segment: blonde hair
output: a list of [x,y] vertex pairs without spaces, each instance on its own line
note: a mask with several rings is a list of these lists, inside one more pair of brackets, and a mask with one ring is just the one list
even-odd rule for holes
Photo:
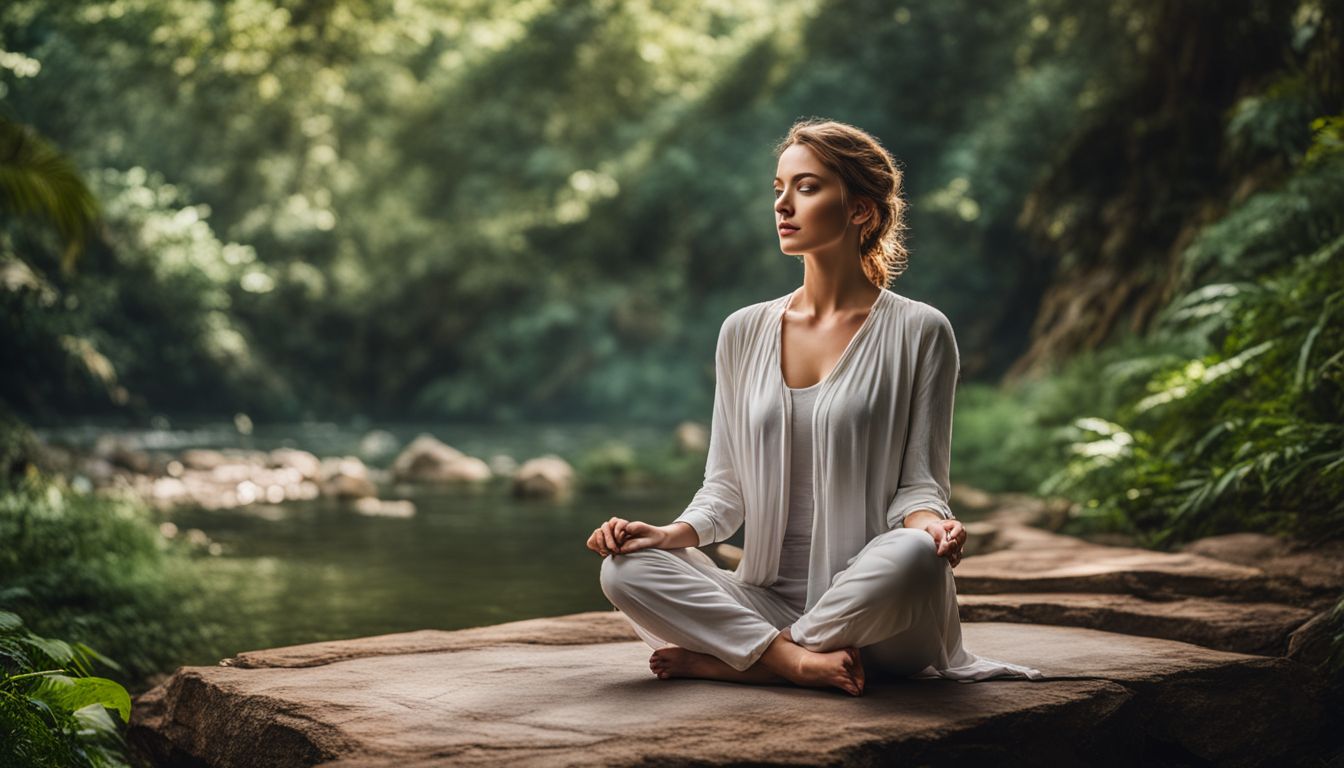
[[824,164],[841,179],[842,202],[847,212],[851,195],[867,199],[875,204],[875,215],[865,222],[860,232],[860,258],[863,270],[871,282],[883,288],[907,269],[909,252],[904,243],[906,203],[902,196],[902,173],[889,153],[872,135],[854,126],[831,120],[812,118],[796,122],[774,150],[776,160],[793,144],[808,146]]

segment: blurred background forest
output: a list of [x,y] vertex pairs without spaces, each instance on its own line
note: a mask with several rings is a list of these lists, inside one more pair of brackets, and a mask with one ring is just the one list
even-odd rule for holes
[[[1344,530],[1344,4],[1335,0],[1212,0],[823,2],[819,0],[494,2],[482,0],[7,0],[0,8],[0,401],[4,413],[5,511],[0,518],[0,600],[48,633],[85,634],[144,674],[172,669],[190,643],[146,645],[113,624],[154,613],[168,595],[157,519],[135,504],[115,516],[68,478],[36,468],[33,429],[171,429],[198,420],[253,426],[313,424],[646,425],[659,429],[709,417],[715,333],[732,309],[783,295],[801,282],[801,263],[780,253],[773,225],[773,146],[796,118],[822,115],[875,134],[902,164],[910,210],[911,269],[890,288],[943,309],[955,327],[964,365],[954,432],[954,482],[1069,499],[1071,530],[1116,533],[1153,548],[1232,530],[1339,539]],[[696,484],[694,460],[656,515],[671,520]],[[593,512],[578,511],[574,532],[591,531]]]

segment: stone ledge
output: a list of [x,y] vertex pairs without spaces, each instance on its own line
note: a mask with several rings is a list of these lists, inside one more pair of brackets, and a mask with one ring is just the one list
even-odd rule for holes
[[1170,599],[1186,596],[1214,597],[1245,602],[1282,602],[1302,606],[1319,606],[1336,599],[1339,591],[1297,580],[1282,571],[1271,575],[1256,567],[1234,563],[1191,552],[1169,553],[1130,547],[1106,546],[1015,524],[995,523],[992,552],[967,556],[955,570],[958,591],[962,594],[1023,593],[1053,592],[1129,594],[1154,599]]
[[[648,646],[614,637],[615,611],[525,621],[452,633],[410,633],[240,655],[258,666],[185,667],[135,702],[131,741],[158,765],[260,766],[790,764],[870,764],[902,760],[941,764],[984,761],[1012,765],[1086,761],[1097,764],[1216,762],[1244,766],[1309,755],[1320,719],[1317,685],[1308,668],[1293,661],[1215,651],[1184,643],[1075,628],[988,623],[963,624],[966,647],[981,655],[1035,666],[1048,676],[1042,681],[997,680],[971,684],[937,680],[871,681],[864,697],[789,686],[752,686],[697,680],[659,681],[648,672]],[[583,642],[585,622],[607,641]],[[1228,728],[1223,713],[1236,712],[1236,728]]]
[[330,641],[245,652],[221,661],[219,665],[247,669],[312,667],[343,661],[380,656],[432,653],[489,647],[503,643],[553,645],[588,644],[639,640],[630,625],[618,612],[611,610],[539,618],[453,631],[425,630],[345,640]]
[[1130,595],[1073,593],[1030,593],[1026,594],[958,594],[961,621],[970,622],[1010,622],[1072,626],[1181,641],[1223,651],[1279,656],[1288,654],[1290,636],[1315,615],[1311,610],[1271,603],[1234,603],[1206,598],[1183,598],[1171,600],[1150,600]]

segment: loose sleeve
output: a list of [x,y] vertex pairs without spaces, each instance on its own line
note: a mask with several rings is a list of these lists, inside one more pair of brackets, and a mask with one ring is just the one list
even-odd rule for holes
[[906,441],[900,463],[900,477],[897,491],[888,509],[887,520],[889,529],[900,527],[909,513],[921,509],[933,511],[945,519],[954,518],[949,505],[951,442],[955,390],[960,371],[959,354],[951,324],[941,312],[934,310],[921,336]]
[[732,536],[742,524],[744,515],[743,497],[732,455],[733,430],[737,420],[737,374],[733,352],[732,315],[721,327],[716,347],[715,364],[715,385],[707,460],[703,483],[685,510],[674,522],[688,522],[698,534],[698,547],[725,540]]

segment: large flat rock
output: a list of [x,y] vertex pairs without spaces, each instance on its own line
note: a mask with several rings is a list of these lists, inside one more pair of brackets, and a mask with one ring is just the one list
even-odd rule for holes
[[1169,600],[1152,600],[1130,595],[1075,593],[1029,593],[1025,594],[958,594],[960,616],[963,621],[980,622],[990,621],[1064,625],[1176,640],[1225,651],[1281,656],[1289,654],[1290,637],[1315,615],[1311,610],[1273,603],[1240,603],[1204,598],[1181,598]]
[[1310,546],[1300,541],[1290,541],[1279,537],[1258,533],[1232,533],[1200,539],[1183,546],[1181,551],[1258,568],[1272,578],[1289,579],[1299,582],[1307,589],[1329,595],[1338,595],[1344,588],[1344,540],[1313,542]]
[[1249,602],[1280,602],[1298,605],[1319,605],[1336,598],[1338,593],[1315,583],[1305,584],[1286,571],[1270,574],[1257,567],[1235,563],[1191,552],[1161,552],[1138,548],[1101,545],[1020,525],[1002,524],[993,531],[994,551],[966,557],[955,570],[958,592],[966,594],[1052,592],[1129,594],[1155,599],[1171,599],[1186,596],[1201,596]]
[[968,684],[939,680],[871,680],[864,696],[786,686],[753,686],[697,680],[657,680],[648,670],[649,647],[633,640],[625,620],[615,612],[596,612],[455,632],[426,631],[244,654],[219,667],[182,667],[166,682],[135,700],[130,739],[159,765],[292,766],[783,764],[870,765],[887,763],[1033,765],[1062,763],[1182,765],[1212,761],[1233,766],[1309,759],[1320,717],[1316,684],[1306,667],[1290,660],[1222,652],[1179,642],[1066,627],[995,623],[964,623],[966,646],[977,654],[1036,666],[1048,677],[1040,681],[999,680]]

